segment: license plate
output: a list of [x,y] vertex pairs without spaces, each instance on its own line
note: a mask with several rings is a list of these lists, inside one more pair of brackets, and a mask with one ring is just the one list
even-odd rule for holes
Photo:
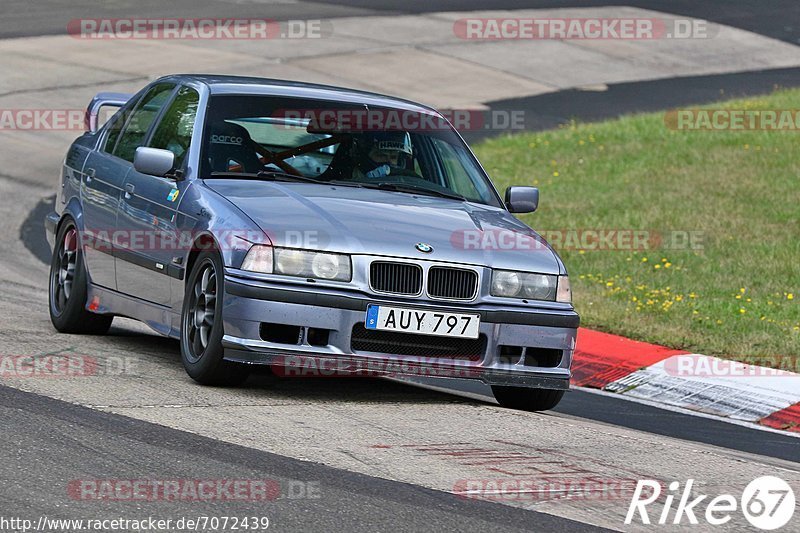
[[370,304],[367,310],[365,325],[366,329],[392,331],[451,337],[478,338],[479,334],[480,318],[479,314],[466,314],[405,308]]

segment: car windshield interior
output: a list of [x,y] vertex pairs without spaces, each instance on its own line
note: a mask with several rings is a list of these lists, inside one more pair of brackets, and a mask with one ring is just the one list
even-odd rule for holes
[[412,192],[442,196],[495,206],[502,206],[488,178],[464,143],[446,122],[431,115],[389,108],[368,108],[364,105],[259,96],[217,95],[210,99],[203,150],[201,174],[202,178],[229,177],[233,174],[270,176],[279,175],[286,179],[328,182],[345,185],[381,188],[403,193]]

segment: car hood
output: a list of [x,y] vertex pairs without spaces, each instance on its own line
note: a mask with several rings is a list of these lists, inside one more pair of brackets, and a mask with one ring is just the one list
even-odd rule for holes
[[[274,245],[349,253],[443,261],[554,274],[563,273],[564,269],[558,257],[540,236],[505,210],[485,205],[428,196],[343,186],[227,179],[205,179],[206,185],[229,200],[251,219],[267,234]],[[430,245],[434,250],[424,254],[416,248],[417,242]]]

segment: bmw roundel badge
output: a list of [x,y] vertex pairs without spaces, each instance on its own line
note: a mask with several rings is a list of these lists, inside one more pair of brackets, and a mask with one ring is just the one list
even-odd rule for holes
[[433,247],[429,244],[420,242],[415,245],[415,248],[419,251],[423,253],[430,253],[433,251]]

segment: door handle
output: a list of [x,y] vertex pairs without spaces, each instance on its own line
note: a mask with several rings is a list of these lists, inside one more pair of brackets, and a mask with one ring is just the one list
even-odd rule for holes
[[90,184],[95,175],[95,169],[91,168],[87,168],[85,173],[86,175],[86,182]]
[[126,183],[124,187],[125,189],[125,199],[129,199],[134,192],[135,190],[135,185],[131,183]]

